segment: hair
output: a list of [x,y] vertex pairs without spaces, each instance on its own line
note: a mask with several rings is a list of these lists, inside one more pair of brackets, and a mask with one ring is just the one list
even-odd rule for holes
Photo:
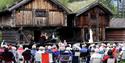
[[108,50],[107,54],[111,57],[109,58],[113,58],[113,53],[111,49],[109,50]]
[[5,48],[4,51],[7,52],[10,50],[7,48]]

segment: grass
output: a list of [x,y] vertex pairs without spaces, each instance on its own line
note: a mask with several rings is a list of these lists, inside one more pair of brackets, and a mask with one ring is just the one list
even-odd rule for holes
[[87,6],[91,4],[97,0],[86,0],[84,1],[78,1],[70,3],[68,3],[67,7],[73,11],[74,13]]
[[65,3],[65,1],[61,0],[59,0],[63,5],[67,7],[74,13],[78,12],[79,10],[95,2],[97,0],[86,0],[80,1],[68,2],[68,0],[66,1],[68,3]]
[[2,11],[6,9],[6,8],[12,6],[16,1],[20,1],[18,0],[0,0],[0,11]]
[[[74,13],[80,12],[79,11],[79,10],[88,6],[91,4],[96,2],[98,0],[87,0],[79,1],[69,2],[65,4],[66,3],[62,2],[64,0],[59,0],[63,5],[67,7]],[[107,6],[100,2],[100,3],[110,11],[112,12],[112,10],[107,7]],[[69,0],[67,0],[67,1],[68,1]]]

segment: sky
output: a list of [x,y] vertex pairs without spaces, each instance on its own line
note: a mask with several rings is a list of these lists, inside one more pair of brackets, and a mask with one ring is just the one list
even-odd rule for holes
[[113,0],[114,5],[117,6],[117,0]]

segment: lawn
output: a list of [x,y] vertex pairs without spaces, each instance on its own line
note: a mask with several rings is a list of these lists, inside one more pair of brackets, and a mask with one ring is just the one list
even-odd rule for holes
[[18,0],[0,0],[0,11],[2,11],[6,9],[6,8],[12,6],[16,1],[20,1]]

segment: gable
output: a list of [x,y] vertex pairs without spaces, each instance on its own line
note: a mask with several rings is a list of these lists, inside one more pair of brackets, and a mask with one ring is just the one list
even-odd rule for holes
[[33,0],[33,1],[24,6],[24,8],[29,9],[40,9],[53,10],[57,10],[58,9],[57,5],[56,5],[51,2],[49,1],[51,0]]
[[44,9],[49,11],[50,10],[54,11],[57,10],[61,10],[62,12],[62,10],[68,13],[70,12],[70,10],[62,5],[61,3],[56,0],[22,0],[22,1],[15,5],[9,8],[8,11],[12,11],[12,10],[20,8],[27,9]]
[[[77,0],[69,2],[66,4],[67,3],[63,0],[59,0],[62,4],[69,8],[73,13],[77,13],[80,9],[85,7],[91,4],[97,0]],[[63,1],[64,1],[64,2],[63,3]]]
[[111,11],[106,7],[102,4],[100,3],[96,2],[92,4],[84,8],[83,8],[78,12],[77,12],[76,16],[78,16],[92,9],[97,8],[98,8],[104,12],[104,13],[108,15],[112,15],[112,11]]

